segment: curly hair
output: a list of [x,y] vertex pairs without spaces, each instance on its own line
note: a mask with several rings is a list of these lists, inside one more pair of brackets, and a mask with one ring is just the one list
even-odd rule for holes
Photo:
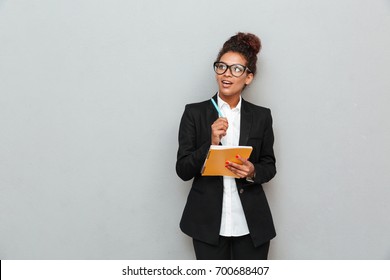
[[257,61],[257,55],[261,49],[261,42],[259,38],[255,35],[251,33],[244,33],[240,32],[235,35],[225,42],[222,48],[219,53],[216,61],[219,61],[224,54],[228,52],[236,52],[241,54],[245,58],[247,62],[247,66],[251,72],[255,75],[257,69],[256,65]]

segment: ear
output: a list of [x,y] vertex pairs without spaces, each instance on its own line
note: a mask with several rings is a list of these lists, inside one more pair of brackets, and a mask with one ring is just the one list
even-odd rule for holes
[[247,85],[248,85],[252,82],[254,77],[253,73],[249,73],[246,78],[245,83]]

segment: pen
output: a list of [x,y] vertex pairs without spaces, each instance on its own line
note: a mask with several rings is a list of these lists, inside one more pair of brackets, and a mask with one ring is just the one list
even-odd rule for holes
[[224,117],[223,113],[221,111],[217,105],[213,98],[211,98],[212,103],[217,111],[219,116],[220,117]]

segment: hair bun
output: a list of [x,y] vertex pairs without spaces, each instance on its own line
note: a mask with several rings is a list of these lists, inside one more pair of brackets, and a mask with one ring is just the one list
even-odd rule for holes
[[257,54],[260,52],[261,48],[261,42],[259,38],[255,35],[251,33],[244,33],[240,32],[236,35],[237,40],[240,41],[245,44],[256,54]]
[[259,38],[255,35],[251,33],[238,32],[237,34],[229,38],[223,45],[222,49],[220,50],[216,61],[219,61],[224,54],[228,52],[235,52],[241,54],[245,59],[247,63],[247,66],[251,71],[254,75],[256,72],[257,54],[261,51],[261,42]]

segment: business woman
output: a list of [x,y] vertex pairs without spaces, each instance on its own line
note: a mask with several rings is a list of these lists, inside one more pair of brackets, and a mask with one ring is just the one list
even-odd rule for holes
[[[194,179],[189,193],[180,224],[181,231],[192,237],[196,259],[267,259],[270,241],[276,234],[269,206],[262,185],[272,179],[276,174],[275,159],[273,148],[274,139],[271,113],[269,109],[251,104],[242,98],[242,92],[254,79],[256,72],[257,55],[262,47],[258,37],[249,33],[238,33],[225,42],[217,57],[214,67],[219,91],[213,97],[224,117],[219,117],[216,109],[210,99],[202,102],[186,105],[179,128],[179,146],[177,155],[176,170],[179,177],[185,181]],[[233,145],[252,146],[253,150],[249,159],[236,155],[242,164],[227,162],[226,167],[239,177],[201,176],[201,170],[208,152],[210,145]]]

